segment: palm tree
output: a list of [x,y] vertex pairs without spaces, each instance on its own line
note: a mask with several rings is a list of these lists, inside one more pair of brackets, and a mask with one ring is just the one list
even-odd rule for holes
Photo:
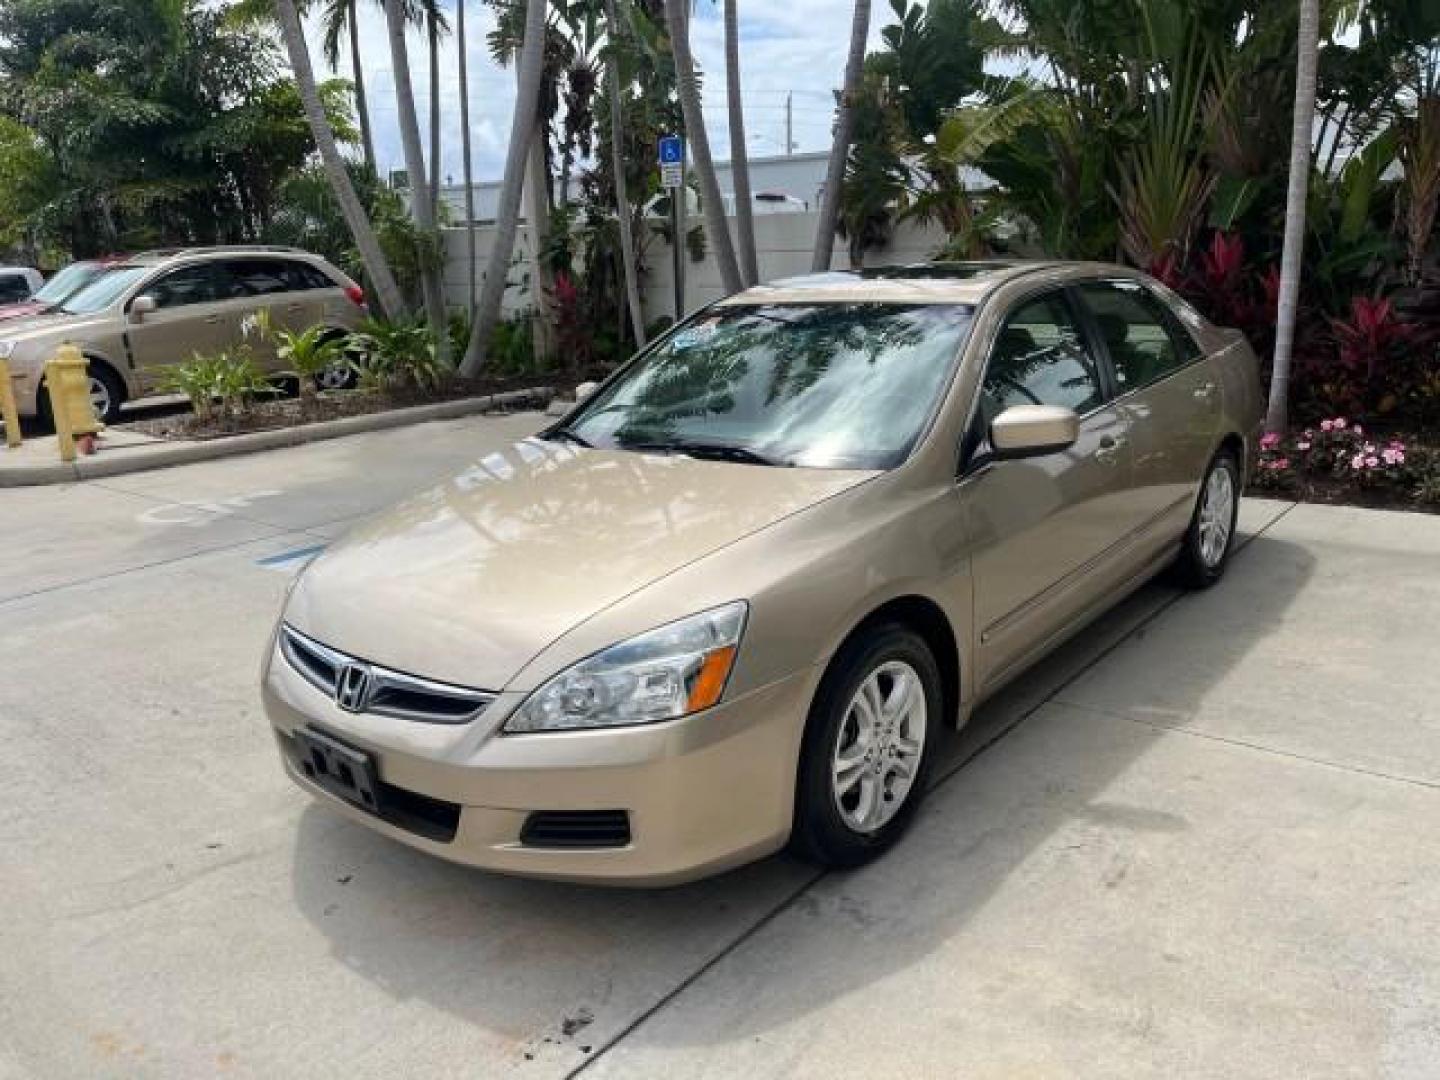
[[758,280],[757,260],[752,210],[752,201],[744,123],[739,54],[737,0],[724,0],[724,30],[727,82],[728,114],[732,172],[736,207],[737,242],[741,267],[746,285],[754,285]]
[[430,184],[430,195],[432,210],[438,205],[441,173],[440,102],[439,40],[442,27],[441,16],[438,9],[438,0],[426,0],[424,15],[427,38],[429,68],[429,126],[430,152],[428,160]]
[[[403,0],[384,0],[384,4],[396,92],[398,120],[404,153],[413,216],[423,239],[427,241],[436,235],[434,207],[428,182],[415,104],[406,43],[407,13]],[[426,319],[435,338],[438,355],[446,360],[448,339],[444,301],[439,269],[433,258],[422,258],[421,283]]]
[[486,361],[489,341],[499,320],[501,305],[507,282],[507,270],[513,250],[528,154],[536,123],[544,62],[546,27],[546,0],[526,0],[525,29],[518,70],[518,88],[498,208],[494,240],[469,341],[461,370],[462,375],[472,377],[482,370]]
[[744,287],[727,224],[725,210],[711,156],[702,114],[699,90],[688,38],[688,17],[685,7],[689,0],[663,0],[676,73],[677,87],[691,156],[703,199],[707,234],[718,264],[726,293],[738,292]]
[[474,318],[477,288],[476,238],[474,224],[474,202],[472,160],[472,144],[469,117],[467,44],[466,45],[465,0],[456,0],[456,33],[459,56],[458,64],[463,176],[468,276],[467,309],[472,323]]
[[333,71],[338,68],[341,35],[348,37],[352,79],[364,161],[372,170],[377,168],[363,67],[361,61],[356,0],[327,0],[323,16],[323,49],[326,62]]
[[822,197],[811,270],[822,271],[829,269],[833,253],[834,238],[840,205],[842,183],[851,140],[854,100],[860,88],[870,17],[870,0],[856,0],[854,9],[844,85],[838,105],[834,134]]
[[295,0],[276,0],[276,13],[302,105],[327,176],[374,290],[380,313],[388,318],[398,318],[405,309],[403,297],[366,212],[355,191],[344,160],[341,156],[318,90]]
[[646,342],[643,311],[641,307],[632,220],[626,184],[622,110],[623,106],[619,62],[619,23],[614,0],[605,0],[607,26],[606,77],[610,109],[610,131],[612,160],[624,278],[631,323],[637,348],[643,348]]
[[1284,434],[1288,427],[1288,392],[1301,270],[1311,154],[1312,132],[1317,80],[1319,25],[1319,0],[1300,0],[1294,108],[1273,366],[1266,422],[1267,431]]

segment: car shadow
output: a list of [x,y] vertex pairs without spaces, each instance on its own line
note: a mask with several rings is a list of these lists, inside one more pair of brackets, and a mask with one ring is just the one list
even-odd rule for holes
[[[1143,738],[1098,738],[1063,756],[1046,756],[1044,738],[1025,742],[1026,771],[1065,796],[1027,801],[1022,813],[987,819],[996,810],[985,781],[1018,731],[1067,721],[1044,706],[1153,619],[1186,620],[1199,604],[1236,604],[1244,610],[1219,664],[1193,681],[1193,704],[1259,641],[1278,630],[1290,603],[1313,573],[1313,558],[1303,547],[1261,534],[1238,553],[1228,579],[1208,594],[1181,594],[1158,582],[1138,591],[981,707],[965,730],[947,739],[930,802],[901,846],[879,862],[849,874],[823,874],[782,855],[707,881],[665,890],[621,890],[505,878],[455,866],[409,849],[312,805],[301,815],[294,849],[294,901],[344,964],[398,999],[418,998],[488,1032],[519,1056],[573,1067],[765,923],[766,961],[795,993],[766,995],[766,1008],[741,1008],[722,1038],[741,1038],[773,1028],[904,969],[953,937],[1048,837],[1079,819],[1134,831],[1184,831],[1185,819],[1161,809],[1107,803],[1104,792],[1167,731],[1145,728]],[[787,923],[769,921],[782,908],[822,917],[839,909],[857,928],[842,952],[810,942],[794,951],[772,949]],[[898,923],[846,900],[876,874],[914,903]],[[720,1031],[653,1032],[642,1026],[631,1038],[719,1042]],[[806,979],[811,964],[824,978]]]

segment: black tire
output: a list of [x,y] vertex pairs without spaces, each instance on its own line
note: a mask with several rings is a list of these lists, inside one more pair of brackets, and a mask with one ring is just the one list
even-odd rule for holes
[[[863,865],[887,850],[898,840],[913,819],[927,788],[943,714],[943,695],[936,661],[924,639],[902,623],[880,623],[859,632],[840,650],[824,676],[810,711],[799,762],[794,819],[789,847],[801,857],[828,867],[847,868]],[[833,776],[833,759],[853,700],[871,675],[893,660],[907,665],[918,675],[925,702],[926,718],[919,763],[902,803],[885,823],[873,831],[858,831],[842,817]]]
[[[108,365],[99,361],[91,360],[88,364],[88,372],[92,381],[102,383],[108,395],[109,406],[97,417],[101,422],[107,424],[117,423],[120,418],[122,405],[126,399],[126,391],[124,383]],[[53,430],[54,425],[48,392],[42,383],[37,400],[37,414],[45,429]]]
[[[1241,492],[1239,463],[1233,451],[1223,448],[1211,460],[1201,484],[1191,521],[1183,539],[1181,551],[1173,567],[1173,576],[1182,587],[1196,590],[1209,588],[1223,576],[1234,544],[1236,523]],[[1231,495],[1224,542],[1217,555],[1213,546],[1207,547],[1205,517],[1212,479],[1219,470],[1228,474]]]

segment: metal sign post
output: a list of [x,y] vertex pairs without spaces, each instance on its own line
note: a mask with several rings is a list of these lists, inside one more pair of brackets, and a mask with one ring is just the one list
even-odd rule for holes
[[684,188],[684,173],[685,151],[683,138],[677,136],[663,136],[659,139],[658,156],[661,173],[662,186],[668,191],[671,205],[672,247],[672,261],[674,284],[674,318],[677,323],[684,317],[685,300],[684,259],[685,225]]

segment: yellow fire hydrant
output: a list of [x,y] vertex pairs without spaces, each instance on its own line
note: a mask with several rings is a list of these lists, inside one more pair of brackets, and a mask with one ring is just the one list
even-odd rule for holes
[[95,415],[91,401],[88,364],[77,347],[63,344],[45,364],[45,386],[49,397],[62,460],[69,463],[76,459],[76,440],[82,440],[93,448],[93,436],[103,430],[103,425]]
[[7,446],[12,449],[20,446],[22,438],[13,386],[7,362],[0,358],[0,418],[4,421]]

